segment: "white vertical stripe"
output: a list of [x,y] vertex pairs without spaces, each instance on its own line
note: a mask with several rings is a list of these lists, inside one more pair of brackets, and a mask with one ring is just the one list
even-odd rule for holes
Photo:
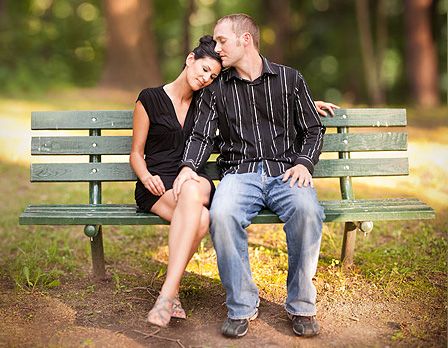
[[[255,121],[255,125],[257,134],[256,138],[254,133],[254,137],[255,139],[257,146],[256,144],[257,156],[260,157],[264,157],[262,146],[258,139],[262,139],[261,136],[259,126],[257,111],[255,100],[254,88],[251,84],[250,89],[252,96],[253,104],[252,102]],[[260,151],[259,153],[258,148],[258,146]]]

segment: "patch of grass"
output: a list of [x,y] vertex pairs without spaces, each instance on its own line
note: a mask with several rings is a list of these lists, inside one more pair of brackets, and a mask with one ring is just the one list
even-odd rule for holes
[[[447,283],[448,221],[445,204],[437,213],[437,221],[413,222],[376,222],[373,232],[365,238],[361,233],[357,241],[354,268],[345,271],[339,263],[343,224],[330,223],[324,225],[321,253],[316,280],[319,297],[333,301],[350,300],[350,295],[373,288],[379,296],[392,298],[408,306],[423,302],[427,304],[425,311],[419,314],[424,322],[433,326],[432,330],[425,330],[419,323],[401,328],[392,335],[391,340],[400,344],[416,338],[418,345],[428,339],[428,335],[440,334],[446,325]],[[0,225],[0,274],[6,275],[16,283],[18,287],[29,291],[44,290],[85,277],[90,270],[90,245],[80,226],[69,227],[39,226],[18,226],[17,217],[28,203],[86,203],[88,198],[88,184],[29,184],[29,168],[6,162],[0,162],[0,194],[9,200],[0,207],[1,220]],[[103,231],[107,268],[118,296],[135,287],[150,286],[155,290],[159,289],[165,277],[168,257],[167,239],[167,227],[137,226],[104,226]],[[249,227],[249,252],[253,276],[263,298],[281,304],[286,294],[287,257],[285,236],[281,225],[257,225]],[[221,290],[215,254],[210,238],[206,237],[188,267],[181,288],[181,297],[196,298]],[[4,113],[27,121],[31,109],[66,109],[74,107],[72,100],[51,104],[51,100],[18,102],[0,99],[0,119]],[[133,183],[117,184],[103,184],[103,202],[133,203]],[[433,186],[438,190],[445,180],[445,171],[432,171],[429,177],[426,171],[416,173],[432,182],[418,181],[415,188]],[[320,199],[340,198],[336,180],[325,179],[318,182]],[[357,197],[392,194],[390,189],[359,185],[356,189]],[[422,112],[408,109],[411,124],[419,125]],[[441,123],[447,109],[442,107],[438,117],[432,118],[436,124]],[[98,104],[86,102],[79,108],[98,109]],[[408,188],[398,185],[393,194],[402,195]],[[96,292],[95,285],[85,287],[85,293]]]
[[407,230],[403,232],[399,229],[391,232],[395,238],[378,245],[366,245],[357,252],[357,263],[361,273],[370,281],[374,283],[387,293],[398,297],[411,296],[415,298],[427,296],[431,292],[434,296],[446,291],[446,277],[447,263],[446,256],[448,251],[447,232],[436,233],[431,225],[424,223],[419,223],[413,229],[414,231]]
[[66,237],[71,231],[56,232],[54,227],[47,230],[43,231],[37,231],[28,235],[27,239],[18,240],[8,251],[12,261],[6,264],[5,267],[17,286],[22,289],[34,291],[39,288],[52,288],[60,285],[60,277],[71,274],[76,270],[77,258],[85,259],[87,256],[76,255],[73,250],[73,243],[69,243]]
[[448,114],[448,106],[440,106],[440,107],[421,109],[417,108],[413,108],[407,107],[407,112],[408,124],[412,126],[427,128],[442,127],[448,127],[447,113]]

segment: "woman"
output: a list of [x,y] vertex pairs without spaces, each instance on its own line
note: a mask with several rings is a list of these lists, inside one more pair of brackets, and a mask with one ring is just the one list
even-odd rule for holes
[[182,156],[185,142],[193,127],[194,92],[209,85],[221,72],[221,58],[214,50],[216,43],[209,34],[200,39],[200,44],[187,56],[184,68],[178,77],[172,82],[156,88],[146,88],[139,94],[134,111],[133,136],[130,163],[138,178],[135,193],[135,199],[140,210],[152,212],[171,222],[169,233],[169,255],[167,275],[157,300],[147,317],[149,323],[164,327],[168,325],[171,317],[186,318],[177,296],[182,275],[189,261],[208,230],[209,224],[208,208],[214,188],[212,181],[204,174],[200,174],[198,181],[191,180],[183,184],[181,193],[175,201],[172,188]]

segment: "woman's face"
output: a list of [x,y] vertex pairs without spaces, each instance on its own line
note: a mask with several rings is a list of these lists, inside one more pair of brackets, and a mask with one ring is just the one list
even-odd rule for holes
[[221,64],[213,58],[207,57],[195,59],[193,54],[190,54],[187,58],[187,80],[193,91],[195,91],[205,87],[211,84],[221,71]]

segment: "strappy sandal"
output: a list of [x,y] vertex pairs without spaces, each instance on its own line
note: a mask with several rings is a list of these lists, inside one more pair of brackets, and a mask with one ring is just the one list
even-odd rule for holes
[[182,319],[186,319],[186,313],[184,309],[182,307],[179,297],[175,297],[173,301],[173,307],[171,317],[174,318]]
[[149,312],[147,318],[147,322],[161,327],[165,327],[169,324],[171,317],[173,313],[173,308],[174,298],[170,298],[160,294],[157,299],[153,307]]

